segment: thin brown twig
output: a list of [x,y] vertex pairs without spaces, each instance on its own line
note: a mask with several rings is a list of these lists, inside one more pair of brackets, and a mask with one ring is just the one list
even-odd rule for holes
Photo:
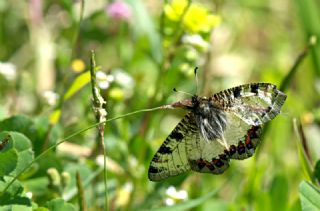
[[301,121],[299,121],[297,125],[298,127],[298,131],[300,138],[304,153],[310,164],[312,166],[313,164],[309,148],[307,142],[307,141],[303,127],[301,123]]

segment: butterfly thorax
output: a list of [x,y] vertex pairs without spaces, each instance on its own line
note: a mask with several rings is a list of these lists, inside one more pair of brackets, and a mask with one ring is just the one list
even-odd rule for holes
[[192,99],[192,105],[191,109],[195,117],[196,123],[204,139],[208,141],[218,139],[222,140],[223,138],[223,133],[226,127],[227,123],[225,112],[219,108],[215,105],[213,100],[209,98],[201,97],[197,96],[193,96]]

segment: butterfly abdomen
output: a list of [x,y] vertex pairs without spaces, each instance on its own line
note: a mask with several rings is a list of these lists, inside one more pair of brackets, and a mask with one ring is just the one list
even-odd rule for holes
[[216,107],[215,106],[210,100],[204,99],[200,100],[199,106],[194,108],[193,111],[196,121],[197,125],[200,130],[201,133],[205,140],[210,141],[210,140],[221,139],[223,138],[223,134],[227,124],[226,116],[224,112],[220,109]]

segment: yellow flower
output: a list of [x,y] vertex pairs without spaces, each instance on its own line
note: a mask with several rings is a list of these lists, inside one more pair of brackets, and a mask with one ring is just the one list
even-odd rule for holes
[[184,18],[183,22],[186,28],[187,29],[192,33],[205,32],[209,32],[209,31],[220,23],[220,17],[218,16],[209,14],[209,13],[207,9],[199,5],[193,4],[195,5],[191,5]]
[[174,0],[169,4],[165,5],[164,10],[166,17],[170,20],[174,22],[177,22],[183,17],[182,23],[185,30],[190,33],[193,33],[208,32],[213,28],[219,24],[221,20],[220,16],[210,14],[210,12],[203,6],[199,4],[191,4],[190,6],[184,14],[184,12],[188,4],[188,0]]
[[73,71],[77,73],[81,73],[80,72],[84,71],[85,67],[85,62],[84,64],[83,60],[79,59],[75,59],[74,61],[73,59],[71,66]]
[[164,11],[168,19],[172,20],[173,21],[179,21],[179,20],[188,4],[188,1],[186,0],[174,0],[170,3],[172,4],[166,4],[164,7]]

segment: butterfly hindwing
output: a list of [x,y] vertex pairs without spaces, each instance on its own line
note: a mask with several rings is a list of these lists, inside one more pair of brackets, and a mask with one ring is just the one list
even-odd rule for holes
[[192,142],[197,132],[197,129],[195,124],[190,118],[191,113],[188,113],[180,122],[166,139],[157,152],[154,156],[150,164],[148,173],[149,179],[153,181],[157,181],[162,180],[171,176],[177,175],[190,170],[191,169],[187,159],[186,149],[185,146],[186,142]]
[[232,113],[226,112],[227,121],[228,123],[223,135],[225,140],[226,140],[228,153],[227,154],[230,159],[238,159],[242,160],[252,156],[256,148],[260,142],[261,126],[249,125],[240,118]]
[[[224,172],[228,168],[229,164],[229,158],[225,154],[225,147],[221,145],[217,144],[216,140],[212,140],[206,141],[201,135],[199,129],[198,130],[194,140],[186,141],[186,149],[188,161],[190,164],[192,170],[203,173],[207,173],[220,174]],[[195,119],[194,114],[191,114],[191,119]]]
[[200,131],[197,135],[195,140],[186,143],[187,155],[192,170],[203,173],[207,173],[220,174],[224,172],[229,166],[229,159],[245,159],[252,156],[254,152],[260,141],[261,126],[252,126],[247,124],[243,120],[236,116],[231,113],[226,113],[227,126],[223,134],[223,139],[225,140],[226,146],[223,145],[223,140],[219,140],[215,139],[207,141],[201,136]]

